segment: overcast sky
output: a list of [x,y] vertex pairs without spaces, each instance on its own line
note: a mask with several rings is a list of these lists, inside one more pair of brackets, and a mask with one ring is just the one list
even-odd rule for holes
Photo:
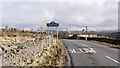
[[0,7],[2,6],[1,11],[2,9],[2,27],[7,26],[11,27],[28,28],[35,28],[37,29],[41,27],[46,28],[46,23],[49,22],[54,21],[60,23],[60,25],[59,29],[64,29],[69,28],[69,24],[71,24],[71,25],[70,29],[77,30],[81,30],[86,26],[88,26],[89,30],[117,30],[118,26],[118,0],[62,0],[58,1],[54,0],[50,1],[50,0],[41,1],[29,0],[24,1],[8,0],[3,0]]

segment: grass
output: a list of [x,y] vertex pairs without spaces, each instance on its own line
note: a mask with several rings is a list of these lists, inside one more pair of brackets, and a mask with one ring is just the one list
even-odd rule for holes
[[60,40],[59,42],[59,46],[57,46],[53,43],[52,45],[48,46],[44,46],[44,47],[43,51],[39,57],[35,58],[31,58],[31,61],[26,64],[29,66],[60,66],[65,64],[66,60],[65,50],[62,43],[61,42]]
[[94,42],[95,43],[104,45],[109,46],[111,47],[120,49],[120,45],[115,45],[108,43],[96,41],[91,41],[87,40],[85,41]]

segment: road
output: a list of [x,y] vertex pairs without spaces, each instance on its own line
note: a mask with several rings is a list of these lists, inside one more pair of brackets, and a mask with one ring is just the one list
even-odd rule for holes
[[118,60],[118,49],[113,48],[103,45],[90,42],[86,41],[78,40],[73,40],[63,39],[61,40],[67,49],[68,52],[71,58],[71,62],[72,66],[118,66],[120,63]]

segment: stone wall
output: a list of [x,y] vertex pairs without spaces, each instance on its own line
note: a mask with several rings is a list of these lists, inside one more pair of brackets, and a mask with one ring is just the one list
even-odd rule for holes
[[[42,33],[29,31],[18,30],[17,32],[17,29],[6,29],[4,30],[3,28],[2,35],[3,36],[0,36],[1,39],[0,39],[0,43],[2,41],[2,44],[0,44],[0,49],[1,47],[2,52],[0,51],[2,54],[0,54],[1,55],[2,55],[2,58],[0,58],[2,61],[2,66],[36,66],[53,65],[64,65],[66,56],[65,54],[65,50],[61,41],[59,39],[58,46],[57,46],[56,42],[56,38],[51,35],[49,37],[49,46],[48,43],[48,37],[46,33]],[[6,41],[11,41],[14,43],[9,43]],[[4,46],[3,44],[2,46],[3,42],[5,42]],[[15,41],[16,39],[17,41],[17,42]],[[3,39],[5,40],[1,40],[2,39]],[[22,41],[24,42],[21,42]]]
[[2,50],[0,46],[0,68],[1,68],[2,64]]
[[32,31],[26,30],[20,30],[16,28],[8,28],[10,29],[6,28],[2,28],[0,31],[2,31],[0,36],[1,40],[0,38],[0,43],[3,45],[9,45],[17,43],[22,43],[28,40],[32,40],[38,38],[42,36],[45,36],[46,35],[45,31],[44,33]]
[[34,40],[31,40],[23,43],[19,43],[11,45],[5,46],[6,45],[1,45],[2,53],[2,66],[57,66],[55,65],[59,66],[63,66],[64,65],[66,61],[66,57],[65,50],[61,41],[59,39],[58,43],[58,47],[56,44],[56,38],[52,38],[50,35],[49,39],[50,37],[49,46],[47,43],[48,40],[46,39],[49,37],[44,37],[44,38],[42,37],[38,39]]
[[40,56],[40,55],[42,51],[43,42],[41,41],[43,41],[42,38],[38,38],[40,39],[32,40],[22,43],[19,43],[11,45],[6,46],[2,45],[1,44],[2,51],[3,49],[2,56],[2,66],[17,66],[15,65],[20,66],[26,66],[27,64],[27,62],[31,61],[32,56],[33,57],[37,58],[36,57]]

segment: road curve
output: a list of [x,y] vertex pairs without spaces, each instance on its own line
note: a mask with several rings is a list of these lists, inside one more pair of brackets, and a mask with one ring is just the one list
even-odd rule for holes
[[72,67],[73,66],[118,66],[120,63],[118,60],[118,49],[113,48],[103,45],[90,42],[79,40],[75,40],[61,39],[61,40],[64,44],[65,48],[66,47],[71,58]]

